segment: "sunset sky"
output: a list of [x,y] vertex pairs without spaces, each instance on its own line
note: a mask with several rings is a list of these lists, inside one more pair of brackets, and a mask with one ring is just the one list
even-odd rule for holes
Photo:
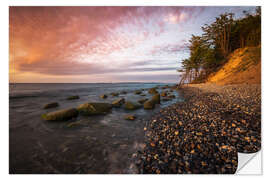
[[90,82],[176,82],[180,79],[176,70],[180,67],[182,59],[187,58],[189,54],[187,46],[191,35],[202,35],[201,26],[213,22],[218,15],[225,12],[234,12],[236,18],[241,17],[243,9],[252,12],[256,7],[10,7],[9,13],[10,19],[10,24],[9,28],[10,34],[9,54],[10,66],[10,82]]

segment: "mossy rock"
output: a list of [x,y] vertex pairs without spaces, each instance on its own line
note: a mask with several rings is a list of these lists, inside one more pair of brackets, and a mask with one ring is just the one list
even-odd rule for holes
[[151,100],[156,104],[160,104],[160,94],[155,94],[152,98]]
[[81,98],[77,95],[73,96],[70,96],[66,99],[69,100],[73,100]]
[[124,108],[128,110],[132,110],[139,109],[141,106],[142,108],[142,105],[136,102],[128,101],[126,101],[124,105]]
[[112,102],[112,106],[115,107],[120,107],[125,103],[125,99],[124,98],[120,98]]
[[71,109],[66,109],[53,112],[47,113],[48,114],[43,114],[42,117],[44,120],[51,121],[63,121],[68,120],[74,118],[78,116],[78,110],[74,108],[69,108]]
[[125,118],[127,120],[135,120],[136,118],[136,116],[134,115],[126,115]]
[[112,92],[111,95],[114,96],[119,96],[119,93],[115,92]]
[[150,88],[148,91],[148,93],[153,94],[157,94],[159,92],[155,89],[157,88]]
[[144,105],[144,109],[154,109],[155,108],[155,104],[156,104],[153,100],[149,100],[145,102]]
[[77,109],[78,110],[80,114],[87,116],[91,115],[95,115],[106,114],[110,112],[112,108],[112,105],[108,103],[103,103],[89,102],[91,103],[87,103],[79,105]]
[[58,107],[60,105],[56,102],[51,102],[53,103],[49,103],[45,105],[44,105],[43,109],[46,109]]
[[142,93],[142,91],[141,90],[137,90],[133,93],[138,95]]
[[106,94],[104,94],[100,96],[100,98],[105,99],[108,97]]
[[149,99],[146,98],[145,98],[138,100],[138,103],[143,104],[145,103],[143,102],[145,102]]
[[147,96],[144,94],[140,94],[140,96]]

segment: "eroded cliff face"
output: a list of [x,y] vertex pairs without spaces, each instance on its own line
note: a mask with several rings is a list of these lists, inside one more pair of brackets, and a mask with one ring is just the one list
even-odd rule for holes
[[243,84],[241,83],[250,84],[260,84],[261,82],[261,47],[248,47],[244,48],[241,48],[236,50],[232,53],[230,54],[228,62],[220,69],[216,72],[211,74],[208,79],[207,83],[226,84]]

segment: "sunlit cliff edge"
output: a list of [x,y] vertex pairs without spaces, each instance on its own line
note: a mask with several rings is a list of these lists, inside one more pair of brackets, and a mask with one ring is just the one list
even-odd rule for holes
[[241,48],[237,49],[228,56],[228,61],[217,71],[211,74],[210,75],[207,80],[206,83],[213,83],[222,85],[229,84],[260,84],[261,82],[261,48],[260,46],[258,47],[249,47]]

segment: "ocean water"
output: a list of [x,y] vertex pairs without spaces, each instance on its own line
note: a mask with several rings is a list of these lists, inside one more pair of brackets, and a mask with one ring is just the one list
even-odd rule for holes
[[[106,102],[110,103],[117,98],[123,97],[127,100],[137,101],[142,98],[149,98],[152,96],[147,93],[147,89],[158,86],[173,85],[161,83],[103,83],[81,84],[62,84],[9,84],[9,147],[10,173],[92,173],[96,174],[105,173],[136,173],[136,169],[132,161],[132,155],[144,147],[144,127],[151,116],[162,108],[182,100],[177,91],[171,92],[177,97],[171,101],[163,101],[153,110],[144,110],[143,108],[133,111],[128,111],[121,108],[113,108],[112,112],[106,115],[90,116],[89,117],[79,116],[75,119],[63,122],[48,122],[41,119],[41,114],[62,109],[74,107],[87,102]],[[110,96],[106,99],[102,99],[98,96],[102,94],[109,94],[112,92],[119,92],[124,90],[128,94],[121,94],[117,97]],[[52,109],[44,110],[42,106],[51,102],[58,102],[60,106]],[[138,118],[134,121],[130,121],[123,119],[126,114],[134,114]],[[66,100],[67,97],[72,95],[79,95],[81,99],[75,100]],[[146,96],[135,95],[134,90],[145,89],[143,92]],[[79,122],[76,126],[68,127],[72,122]],[[161,88],[157,91],[163,91]]]

